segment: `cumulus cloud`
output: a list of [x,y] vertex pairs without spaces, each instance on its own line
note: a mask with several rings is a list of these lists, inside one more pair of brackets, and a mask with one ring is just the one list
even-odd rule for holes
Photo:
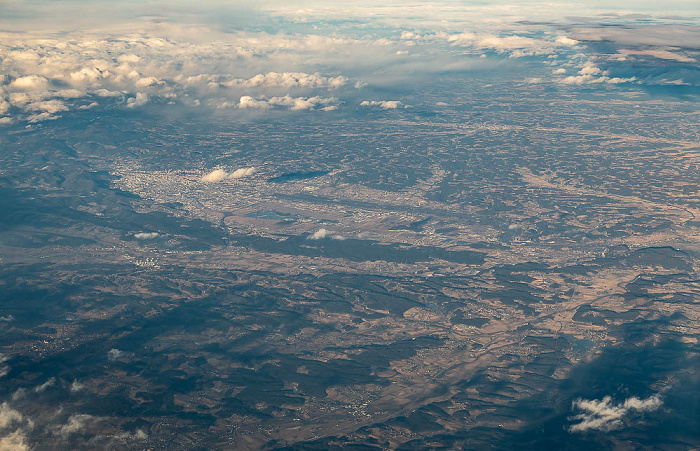
[[635,413],[650,412],[656,410],[663,404],[658,394],[645,399],[641,399],[636,397],[632,397],[619,404],[615,404],[610,396],[606,396],[601,400],[593,400],[577,399],[572,404],[572,408],[582,412],[570,418],[573,421],[579,422],[569,427],[569,432],[573,433],[580,432],[585,432],[591,430],[609,431],[621,428],[624,424],[624,420],[630,415]]
[[565,36],[560,36],[555,39],[555,42],[566,46],[573,46],[579,44],[579,41],[570,38]]
[[[54,410],[53,405],[46,405],[41,408],[31,410],[31,418],[29,411],[22,412],[13,403],[36,406],[37,397],[50,386],[58,386],[58,390],[74,393],[83,389],[83,385],[75,381],[71,385],[59,384],[57,378],[51,378],[46,382],[36,386],[32,389],[20,388],[12,395],[11,400],[0,404],[0,451],[18,451],[31,449],[31,442],[26,431],[34,431],[32,435],[45,438],[52,436],[58,448],[82,448],[86,446],[91,447],[110,448],[114,440],[125,441],[143,440],[148,437],[144,432],[137,430],[133,432],[126,432],[114,431],[107,435],[99,435],[99,431],[104,431],[103,427],[95,428],[102,418],[75,412],[65,412],[69,408],[60,407]],[[82,445],[75,445],[74,440],[82,441]],[[116,349],[112,349],[110,353],[115,354]],[[70,446],[67,440],[71,441]]]
[[570,47],[579,44],[579,41],[563,36],[559,36],[553,40],[547,37],[539,38],[535,38],[527,36],[513,35],[502,35],[483,33],[484,34],[470,32],[454,33],[437,32],[433,35],[424,35],[422,38],[426,40],[443,40],[455,46],[471,48],[475,51],[491,50],[499,53],[506,54],[514,58],[525,56],[540,55],[550,55],[556,53],[560,47]]
[[237,169],[231,173],[228,177],[228,178],[232,179],[236,179],[246,177],[251,175],[255,173],[255,168],[253,167],[247,167],[245,168],[241,168]]
[[240,84],[253,87],[259,86],[270,87],[279,87],[286,88],[297,87],[314,88],[325,87],[331,89],[336,89],[345,86],[348,82],[348,78],[343,76],[331,77],[324,77],[318,73],[310,74],[299,72],[285,72],[283,73],[272,72],[265,74],[259,74],[247,80],[243,81],[236,80],[232,83],[228,84]]
[[200,181],[207,183],[211,183],[218,182],[224,180],[228,178],[228,173],[222,169],[216,169],[201,177]]
[[7,87],[11,90],[19,90],[26,91],[43,90],[47,89],[48,85],[48,80],[42,76],[32,75],[27,75],[29,76],[20,77],[11,82]]
[[308,236],[308,239],[313,240],[319,240],[327,238],[342,241],[347,240],[344,236],[336,234],[324,228],[321,228],[312,234]]
[[[579,70],[577,75],[573,75],[557,79],[556,81],[563,84],[577,85],[588,84],[599,84],[603,83],[608,84],[612,84],[629,83],[637,81],[636,77],[629,77],[625,78],[621,77],[610,77],[609,72],[604,71],[591,61],[587,61]],[[553,72],[555,75],[566,73],[560,69]]]
[[592,63],[591,62],[587,62],[579,71],[580,76],[581,75],[596,75],[602,73],[601,69],[596,66]]
[[85,97],[87,95],[84,91],[76,89],[65,89],[57,91],[51,93],[52,96],[62,98],[69,99],[73,99]]
[[629,83],[637,81],[636,77],[623,78],[621,77],[609,77],[606,75],[596,77],[588,74],[583,74],[585,75],[570,76],[557,80],[559,82],[565,84],[577,85],[586,84],[599,84],[601,83],[612,84]]
[[68,111],[68,107],[60,100],[50,100],[44,101],[31,103],[27,105],[26,109],[32,111],[43,111],[50,114],[55,114],[59,112]]
[[314,240],[318,240],[326,238],[328,234],[328,231],[324,228],[320,229],[309,236],[309,239]]
[[310,110],[316,110],[331,111],[337,109],[338,105],[338,99],[334,98],[322,98],[318,96],[306,98],[307,97],[292,97],[288,95],[281,97],[275,97],[267,98],[263,96],[255,98],[247,95],[240,97],[237,107],[240,109],[269,109],[275,107],[287,108],[293,111]]
[[218,182],[229,179],[238,179],[246,177],[255,174],[255,167],[246,167],[244,168],[239,168],[230,173],[222,169],[216,169],[208,173],[201,177],[200,181],[207,183],[213,183]]
[[100,97],[119,97],[123,94],[117,91],[111,91],[107,89],[102,88],[94,91],[94,94]]
[[476,41],[476,45],[479,47],[493,49],[499,51],[504,51],[518,49],[539,49],[543,46],[540,40],[527,37],[514,35],[503,37],[493,36],[485,36],[479,37]]
[[149,99],[149,98],[148,94],[141,92],[137,92],[139,93],[136,93],[135,97],[129,98],[127,101],[127,107],[132,108],[142,106],[148,103]]
[[369,107],[378,107],[382,109],[394,109],[404,108],[408,107],[399,101],[363,101],[359,104],[362,106]]
[[134,238],[141,240],[149,240],[157,238],[157,237],[161,235],[157,232],[140,232],[134,234]]
[[[30,103],[57,100],[70,100],[61,111],[86,109],[101,105],[122,105],[128,108],[136,108],[165,98],[168,104],[180,103],[190,106],[221,104],[227,102],[237,105],[243,89],[254,90],[250,95],[271,107],[298,110],[318,109],[329,110],[337,108],[338,100],[321,98],[308,90],[334,90],[348,86],[350,81],[346,76],[296,71],[272,71],[243,76],[235,75],[235,71],[250,72],[245,60],[255,60],[255,66],[270,66],[274,61],[287,58],[279,51],[327,54],[329,45],[349,45],[354,41],[340,38],[299,34],[292,35],[242,32],[226,33],[226,40],[210,40],[200,43],[189,41],[192,35],[181,41],[149,37],[135,31],[125,36],[90,34],[50,39],[28,37],[20,42],[8,34],[0,37],[0,100],[11,94],[27,94],[8,103],[21,108],[13,110],[3,103],[0,114],[13,113],[13,120],[24,120],[31,116],[33,122],[52,118],[40,111],[24,109]],[[302,95],[267,98],[273,89],[293,89],[306,92]],[[260,103],[249,106],[259,108],[264,106]]]
[[9,428],[15,428],[14,432],[4,433],[0,438],[0,451],[20,451],[29,449],[26,437],[22,427],[33,427],[34,423],[31,419],[27,418],[20,412],[11,407],[8,402],[3,402],[0,406],[0,429],[5,430]]
[[21,429],[17,429],[17,430],[7,435],[0,438],[0,451],[27,451],[30,449],[27,443],[26,437],[24,433]]
[[0,429],[6,428],[12,424],[23,421],[24,417],[20,412],[12,408],[7,402],[3,402],[0,406]]
[[54,427],[54,433],[65,438],[72,434],[79,433],[83,431],[89,422],[95,418],[93,416],[84,414],[75,414],[70,416],[66,424]]

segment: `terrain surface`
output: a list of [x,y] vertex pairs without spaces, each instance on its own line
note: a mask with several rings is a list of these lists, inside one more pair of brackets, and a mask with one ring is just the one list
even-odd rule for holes
[[[484,449],[627,449],[689,449],[700,446],[700,133],[696,87],[625,83],[569,84],[524,80],[523,74],[541,75],[536,55],[511,63],[506,55],[488,55],[518,67],[495,74],[449,72],[417,84],[355,88],[309,111],[279,110],[282,99],[252,115],[239,104],[238,109],[175,108],[151,91],[149,103],[130,109],[138,97],[125,94],[123,104],[69,110],[47,120],[26,115],[13,87],[20,75],[7,69],[19,44],[5,44],[7,118],[0,129],[0,410],[1,446],[29,449]],[[366,106],[358,100],[401,97],[402,108]],[[682,70],[695,75],[698,66],[686,60]],[[106,96],[89,92],[82,105]],[[604,44],[592,39],[583,53]]]

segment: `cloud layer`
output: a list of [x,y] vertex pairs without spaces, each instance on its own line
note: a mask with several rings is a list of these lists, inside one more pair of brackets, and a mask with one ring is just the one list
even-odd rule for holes
[[[521,79],[539,83],[555,83],[573,88],[584,85],[589,89],[623,89],[633,84],[700,87],[697,46],[700,30],[696,19],[688,17],[679,23],[660,11],[658,17],[647,15],[642,18],[607,11],[603,17],[594,5],[578,5],[577,12],[589,11],[590,18],[571,18],[571,5],[564,2],[528,3],[507,6],[488,2],[478,5],[436,1],[428,7],[391,1],[378,4],[356,0],[330,6],[312,2],[303,8],[273,1],[260,8],[259,22],[224,28],[218,21],[198,22],[191,18],[145,15],[137,20],[113,23],[100,32],[81,30],[79,17],[64,24],[78,28],[58,33],[31,31],[0,34],[0,124],[51,121],[71,113],[102,108],[135,109],[169,105],[204,108],[223,114],[265,114],[266,109],[293,112],[317,110],[330,111],[357,102],[358,88],[420,83],[432,73],[506,69],[504,61],[526,58],[538,59],[547,74],[525,73]],[[397,110],[406,106],[403,100],[364,100],[360,105]],[[263,33],[265,20],[287,20],[290,27]],[[313,21],[344,20],[355,19],[330,32]],[[56,9],[76,7],[70,0]]]
[[[140,108],[152,103],[218,107],[238,104],[244,90],[250,91],[243,98],[256,99],[252,106],[284,107],[292,111],[319,109],[333,110],[339,104],[336,98],[317,95],[293,95],[280,90],[303,92],[334,91],[350,87],[348,78],[341,75],[330,76],[319,73],[272,71],[243,76],[234,75],[249,73],[252,67],[270,65],[266,60],[275,58],[276,51],[289,48],[304,49],[304,42],[313,50],[313,38],[308,36],[284,40],[281,36],[239,33],[230,36],[229,43],[218,42],[203,44],[180,42],[136,34],[128,37],[106,37],[82,40],[70,39],[13,39],[12,35],[0,35],[0,75],[0,106],[0,114],[14,121],[25,120],[32,122],[55,119],[70,111],[113,106],[129,108]],[[268,96],[267,92],[286,94]],[[245,100],[240,107],[246,108]]]

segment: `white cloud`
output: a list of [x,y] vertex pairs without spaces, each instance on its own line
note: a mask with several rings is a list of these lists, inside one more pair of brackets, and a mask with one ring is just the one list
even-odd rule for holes
[[91,102],[91,103],[86,105],[82,105],[77,108],[80,110],[86,110],[94,108],[100,105],[96,102]]
[[[578,41],[566,37],[560,36],[552,41],[551,38],[545,38],[539,39],[525,36],[515,35],[499,35],[486,33],[482,34],[468,32],[452,34],[442,32],[438,32],[431,36],[427,35],[423,38],[428,40],[433,39],[443,40],[456,46],[472,48],[476,51],[477,50],[491,49],[499,53],[505,53],[512,57],[517,57],[537,55],[547,55],[555,53],[559,47],[564,46],[566,47],[578,44]],[[481,58],[486,57],[482,53]]]
[[402,102],[398,101],[364,101],[359,104],[362,106],[370,107],[372,106],[376,106],[383,109],[392,109],[407,108]]
[[10,407],[7,402],[3,402],[0,406],[0,429],[6,428],[14,423],[23,421],[24,417],[20,412]]
[[34,93],[30,94],[22,92],[14,92],[9,94],[8,98],[10,103],[14,106],[24,108],[27,104],[43,100],[46,96],[45,93]]
[[155,77],[151,76],[147,77],[145,77],[137,79],[136,83],[135,81],[135,86],[139,88],[151,87],[154,86],[164,84],[164,82]]
[[30,449],[27,443],[25,434],[21,429],[17,429],[17,430],[11,433],[0,438],[0,451],[27,451]]
[[561,75],[566,73],[568,71],[564,68],[559,68],[552,71],[552,74],[557,75]]
[[59,112],[68,111],[69,109],[62,101],[58,100],[50,100],[46,101],[36,102],[31,103],[26,106],[26,110],[33,111],[44,111],[50,114],[55,114]]
[[68,99],[72,99],[85,97],[87,94],[83,91],[76,89],[65,89],[61,90],[50,93],[54,97],[58,97]]
[[219,182],[228,178],[228,173],[222,169],[216,169],[201,177],[200,181],[207,183]]
[[555,39],[555,42],[566,46],[573,46],[579,44],[580,42],[574,39],[564,36],[560,36]]
[[268,109],[272,107],[267,101],[263,100],[258,100],[250,96],[241,96],[238,103],[237,107],[241,109],[245,109],[249,108],[256,109]]
[[231,173],[228,177],[228,178],[232,179],[236,179],[246,177],[251,175],[255,173],[255,168],[253,167],[248,167],[246,168],[241,168],[237,169]]
[[230,173],[222,169],[216,169],[202,176],[200,180],[203,182],[210,183],[217,182],[229,179],[238,179],[250,176],[255,173],[255,167],[246,167],[244,168],[239,168]]
[[123,94],[117,91],[111,91],[107,89],[102,88],[94,91],[95,94],[100,97],[118,97],[122,95]]
[[34,390],[35,393],[39,393],[43,392],[48,388],[54,386],[56,382],[56,378],[53,377],[49,379],[44,383],[40,385],[35,387]]
[[[637,81],[636,77],[630,77],[626,78],[618,77],[609,77],[609,73],[600,69],[597,65],[590,61],[588,61],[579,69],[578,74],[556,79],[557,82],[564,84],[576,85],[589,84],[599,84],[603,83],[608,84],[612,84],[629,83]],[[560,69],[553,71],[554,75],[563,74],[567,71]]]
[[48,86],[48,80],[42,76],[32,75],[27,75],[29,76],[20,77],[11,82],[8,87],[11,90],[22,90],[27,91],[42,90],[46,90]]
[[332,89],[340,88],[346,85],[348,81],[347,77],[340,76],[336,77],[323,77],[319,73],[309,74],[301,72],[286,72],[282,73],[272,72],[265,74],[259,74],[243,82],[236,81],[236,83],[240,83],[246,86],[253,87],[261,86],[268,87],[280,87],[285,88],[298,87],[313,88],[326,87]]
[[579,85],[582,84],[597,84],[601,83],[612,84],[629,83],[637,81],[636,77],[623,78],[617,77],[609,77],[605,75],[597,77],[587,74],[582,75],[574,76],[569,76],[562,79],[556,80],[559,82],[565,84]]
[[0,353],[0,377],[2,377],[8,374],[10,370],[10,366],[5,363],[10,358],[4,355],[5,354]]
[[127,107],[132,108],[142,106],[149,102],[149,98],[148,94],[141,92],[137,92],[134,98],[129,98],[127,101]]
[[661,407],[662,403],[660,396],[657,394],[646,399],[642,399],[635,397],[628,398],[623,403],[615,404],[610,396],[606,396],[601,400],[591,400],[577,399],[572,404],[572,408],[582,412],[570,418],[571,420],[580,422],[569,427],[569,432],[584,432],[590,430],[599,430],[605,432],[620,428],[624,425],[624,420],[631,414],[638,412],[648,412],[653,411]]
[[338,103],[338,99],[334,98],[322,98],[317,96],[308,98],[304,97],[293,97],[287,95],[282,97],[275,97],[267,98],[263,96],[256,98],[249,96],[244,96],[240,97],[237,107],[241,109],[269,109],[275,107],[280,107],[287,108],[293,111],[310,110],[316,110],[331,111],[337,109]]
[[329,238],[334,240],[343,241],[347,239],[343,236],[338,234],[334,234],[334,233],[324,228],[321,228],[312,234],[308,236],[308,239],[313,240],[319,240]]
[[311,235],[310,234],[309,239],[314,240],[318,240],[326,238],[329,232],[324,228],[322,228],[317,231]]
[[134,238],[141,240],[149,240],[157,238],[157,237],[161,235],[157,232],[140,232],[134,234]]
[[[238,103],[242,89],[256,89],[251,94],[258,102],[247,106],[255,108],[273,107],[294,110],[334,110],[339,104],[336,98],[326,99],[309,92],[302,96],[269,97],[275,89],[316,90],[332,90],[349,86],[349,79],[341,75],[327,75],[296,70],[282,71],[262,71],[256,75],[249,74],[252,68],[271,68],[278,64],[291,68],[308,64],[315,65],[329,55],[334,55],[333,46],[359,45],[362,41],[334,37],[299,34],[290,35],[261,33],[235,32],[220,34],[218,39],[203,39],[197,43],[198,36],[179,34],[182,41],[149,37],[132,29],[121,36],[86,32],[63,38],[47,39],[40,34],[26,33],[21,42],[8,33],[0,35],[0,100],[10,94],[24,94],[12,98],[11,105],[23,107],[36,102],[59,100],[70,110],[86,109],[110,103],[110,98],[129,108],[139,107],[157,99],[166,99],[169,104],[178,103],[188,105]],[[40,113],[50,111],[29,112],[21,108],[13,112],[4,102],[0,115],[12,112],[14,120],[25,120],[30,117],[33,122],[55,118]],[[152,24],[158,29],[177,29],[179,25],[159,23]],[[78,101],[87,97],[94,97],[87,102]],[[204,26],[195,32],[205,32]],[[53,85],[63,88],[51,90]]]
[[608,84],[612,84],[629,83],[633,82],[637,80],[636,77],[623,78],[621,77],[603,77],[605,78],[604,82]]
[[592,63],[591,62],[587,62],[579,71],[580,76],[581,75],[596,75],[602,73],[601,69],[596,66]]
[[140,57],[132,53],[128,54],[124,54],[117,57],[117,61],[121,63],[135,63],[140,61],[141,59]]
[[94,417],[90,415],[80,414],[75,414],[70,416],[67,423],[63,425],[54,427],[55,434],[63,437],[67,437],[72,434],[80,432],[84,430],[88,422],[90,422]]
[[514,35],[512,36],[501,37],[495,36],[484,36],[477,39],[476,44],[478,47],[494,49],[498,51],[504,51],[518,49],[540,49],[542,46],[542,41],[531,38]]

